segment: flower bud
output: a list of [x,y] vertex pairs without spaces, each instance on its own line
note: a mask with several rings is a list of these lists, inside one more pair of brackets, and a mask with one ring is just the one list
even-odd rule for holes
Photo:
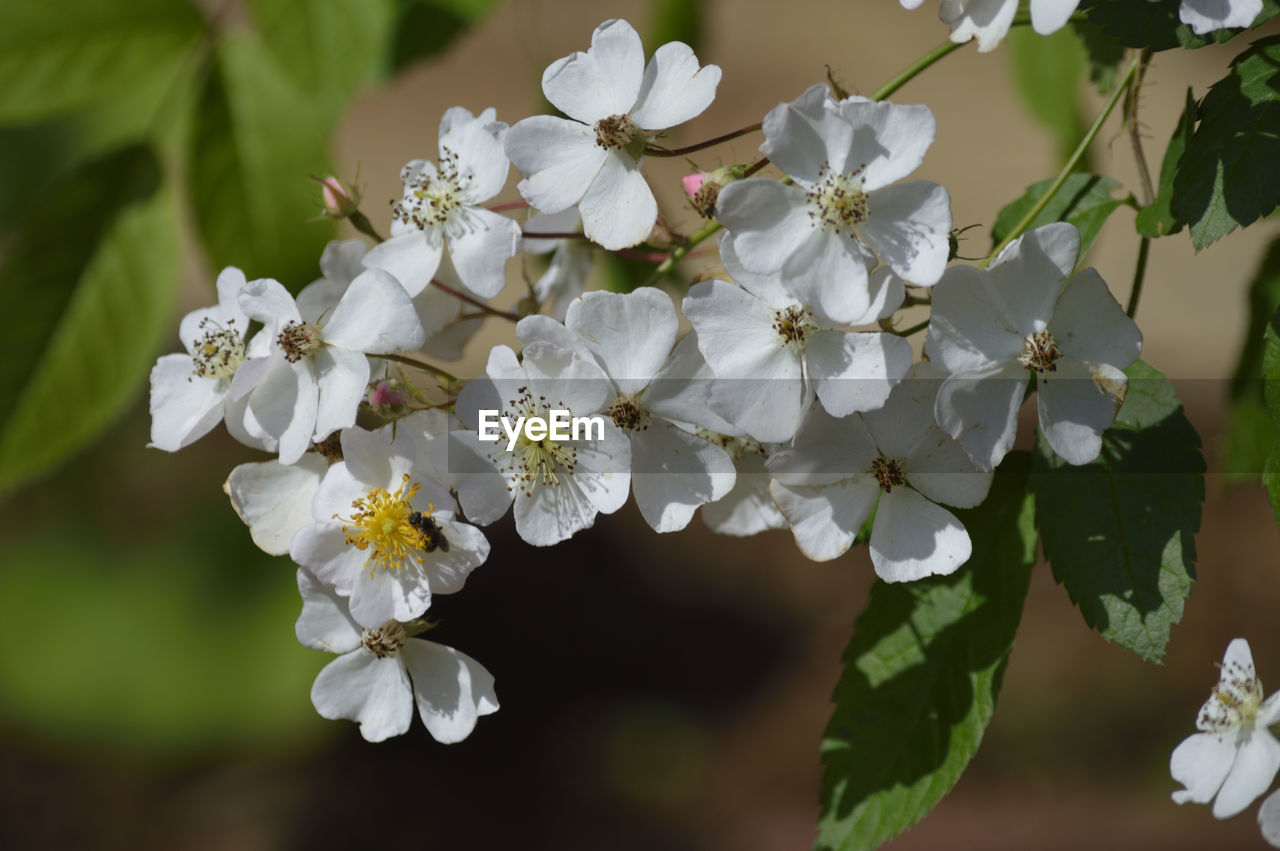
[[313,176],[314,180],[321,184],[323,203],[323,216],[334,219],[346,219],[358,211],[360,195],[357,189],[332,176],[323,179]]
[[368,403],[375,412],[383,416],[392,416],[404,412],[408,401],[408,396],[400,390],[400,383],[392,379],[385,379],[375,384],[370,390],[368,397]]
[[740,165],[731,165],[720,168],[708,173],[696,173],[685,176],[682,180],[682,185],[695,210],[705,218],[710,219],[715,217],[715,206],[720,190],[726,185],[742,178],[745,168]]

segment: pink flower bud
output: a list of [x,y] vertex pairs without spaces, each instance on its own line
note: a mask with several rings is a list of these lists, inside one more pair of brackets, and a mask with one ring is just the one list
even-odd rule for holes
[[392,410],[402,407],[407,403],[409,397],[395,389],[399,383],[389,379],[378,382],[370,391],[368,399],[369,404],[375,411]]
[[709,177],[709,173],[693,173],[682,178],[682,185],[687,196],[691,199],[695,197],[702,186],[704,181]]
[[360,198],[358,192],[335,177],[331,176],[317,181],[322,185],[322,194],[325,216],[336,219],[345,219],[357,212]]

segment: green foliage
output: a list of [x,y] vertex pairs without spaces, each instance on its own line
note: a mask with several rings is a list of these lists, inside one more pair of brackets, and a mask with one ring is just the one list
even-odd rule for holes
[[1225,470],[1231,476],[1251,478],[1262,473],[1274,442],[1273,426],[1266,407],[1263,379],[1263,364],[1267,338],[1266,333],[1272,318],[1280,308],[1280,238],[1273,240],[1263,261],[1250,286],[1248,299],[1249,310],[1243,348],[1230,386],[1228,420],[1224,444]]
[[1086,20],[1073,22],[1072,27],[1083,45],[1089,66],[1089,78],[1100,93],[1106,93],[1113,89],[1125,48],[1117,39],[1103,32],[1095,25]]
[[148,147],[132,146],[77,170],[51,192],[9,244],[0,274],[0,313],[20,318],[0,340],[0,493],[69,455],[116,418],[137,391],[171,316],[178,236],[171,201],[159,187],[159,166]]
[[250,7],[264,44],[296,87],[311,94],[330,107],[336,118],[351,92],[379,71],[390,35],[393,16],[393,0],[250,0]]
[[202,33],[203,21],[192,6],[182,0],[61,0],[52,3],[39,0],[11,0],[6,4],[0,34],[0,122],[34,121],[90,106],[156,78],[173,81],[180,65]]
[[[1112,191],[1120,186],[1119,182],[1103,176],[1078,173],[1069,174],[1062,187],[1030,224],[1028,230],[1058,221],[1065,221],[1075,225],[1081,236],[1080,263],[1084,259],[1109,215],[1126,202],[1111,197]],[[1047,180],[1029,186],[1022,197],[1001,209],[992,230],[993,245],[998,245],[1045,193],[1053,181]]]
[[1128,369],[1128,393],[1112,428],[1105,433],[1098,460],[1075,468],[1058,457],[1040,434],[1031,481],[1036,494],[1036,519],[1045,552],[1057,581],[1064,585],[1088,624],[1110,640],[1152,662],[1162,660],[1172,627],[1180,618],[1194,578],[1194,535],[1199,530],[1205,466],[1198,437],[1164,375],[1140,360]]
[[648,29],[647,41],[651,50],[658,45],[673,41],[683,42],[693,48],[696,53],[701,47],[705,26],[705,9],[702,0],[652,0],[649,11],[651,23]]
[[1064,162],[1070,157],[1086,127],[1079,105],[1078,83],[1083,73],[1086,57],[1079,40],[1069,29],[1063,29],[1049,36],[1042,36],[1022,26],[1011,30],[1007,38],[1015,78],[1025,106],[1053,134],[1058,145],[1060,160]]
[[1275,209],[1280,202],[1280,36],[1260,40],[1233,60],[1229,74],[1213,85],[1198,107],[1198,124],[1186,147],[1174,179],[1171,209],[1176,216],[1189,224],[1193,243],[1197,252],[1241,226],[1246,226]]
[[396,0],[396,22],[387,64],[392,73],[416,61],[433,56],[443,51],[459,36],[485,16],[495,4],[495,0]]
[[1277,523],[1280,524],[1280,439],[1280,390],[1280,311],[1271,318],[1264,333],[1263,369],[1265,406],[1272,424],[1272,436],[1271,451],[1266,460],[1262,474],[1262,481],[1276,515]]
[[295,289],[316,277],[318,257],[334,230],[329,222],[308,222],[319,209],[317,188],[307,179],[310,174],[325,174],[330,126],[324,105],[292,86],[259,43],[244,37],[228,36],[220,41],[214,70],[208,78],[195,116],[190,163],[191,191],[201,236],[213,267],[238,266],[249,278],[272,277]]
[[[1102,32],[1126,46],[1160,51],[1178,47],[1193,49],[1226,42],[1245,30],[1218,30],[1203,36],[1196,36],[1189,27],[1179,21],[1179,4],[1174,2],[1136,3],[1129,0],[1097,0],[1081,5],[1088,15],[1088,21]],[[1249,30],[1256,29],[1280,13],[1280,4],[1275,0],[1263,0],[1263,8]]]
[[1198,105],[1188,87],[1185,107],[1163,157],[1156,195],[1152,203],[1139,211],[1135,220],[1135,227],[1141,235],[1151,238],[1155,238],[1179,232],[1186,223],[1174,215],[1171,207],[1174,195],[1174,183],[1182,157],[1191,139],[1196,123]]
[[970,533],[974,546],[971,560],[953,575],[900,584],[875,583],[867,609],[860,615],[844,655],[845,671],[833,694],[836,707],[824,738],[822,804],[817,848],[843,851],[876,846],[915,824],[955,783],[978,747],[992,715],[1021,614],[1036,553],[1032,504],[1027,488],[1029,458],[1018,451],[1007,457],[982,507],[956,513]]

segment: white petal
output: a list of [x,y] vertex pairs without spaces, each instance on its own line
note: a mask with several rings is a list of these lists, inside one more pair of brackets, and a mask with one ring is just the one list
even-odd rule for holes
[[879,451],[861,417],[834,418],[819,409],[810,413],[791,446],[781,448],[768,459],[766,466],[775,479],[788,486],[814,486],[835,483],[847,478],[867,476]]
[[172,452],[192,443],[212,430],[223,417],[223,402],[230,384],[224,379],[207,378],[194,375],[194,362],[188,355],[172,354],[160,357],[150,373],[151,446]]
[[816,561],[831,560],[847,552],[875,505],[880,492],[874,480],[866,475],[819,487],[789,487],[775,480],[770,489],[777,506],[790,524],[797,546],[806,557]]
[[[363,259],[370,247],[362,238],[341,241],[332,241],[327,244],[322,254],[319,265],[325,280],[341,286],[341,292],[364,270]],[[300,292],[299,301],[303,298]]]
[[985,369],[993,363],[1015,360],[1025,346],[1025,337],[1017,331],[991,299],[984,272],[969,266],[953,266],[946,271],[942,279],[932,290],[931,316],[925,350],[930,360],[949,372],[956,373]]
[[1280,790],[1273,793],[1265,799],[1258,812],[1258,820],[1262,836],[1267,843],[1274,847],[1280,848]]
[[578,52],[556,61],[545,70],[542,77],[542,89],[548,100],[565,114],[579,121],[591,123],[606,117],[628,113],[637,101],[644,73],[644,55],[640,37],[625,20],[609,20],[599,25],[593,33],[591,46],[586,53]]
[[970,457],[981,470],[993,470],[1012,448],[1016,436],[1017,414],[1022,402],[1026,385],[1026,372],[1017,362],[993,364],[985,370],[968,372],[950,376],[942,383],[934,410],[938,425],[960,443]]
[[794,101],[777,105],[765,117],[761,125],[766,138],[760,149],[777,167],[806,187],[818,181],[821,172],[826,169],[838,174],[856,167],[856,163],[849,167],[846,161],[855,128],[837,112],[826,84],[815,84]]
[[674,346],[679,320],[670,296],[656,288],[645,287],[626,294],[598,291],[585,294],[568,307],[564,325],[582,336],[591,351],[622,394],[630,395],[640,392],[654,378]]
[[[416,448],[412,443],[412,438],[407,435],[403,439],[397,434],[394,445],[390,437],[391,431],[389,427],[372,432],[359,428],[344,429],[340,437],[343,454],[343,465],[353,479],[370,488],[391,486],[392,491],[400,484],[394,480],[392,456],[393,446],[411,459],[416,456]],[[404,442],[408,440],[409,452],[404,452]]]
[[323,583],[334,588],[342,597],[350,595],[356,576],[365,570],[366,557],[364,553],[348,545],[340,521],[325,521],[305,526],[299,530],[291,543],[290,556],[296,563],[306,568]]
[[1216,29],[1227,28],[1242,28],[1250,26],[1263,8],[1262,0],[1182,0],[1179,10],[1179,17],[1182,22],[1190,26],[1197,35],[1203,35]]
[[474,205],[481,203],[500,193],[507,178],[509,163],[504,151],[503,140],[507,127],[505,123],[493,121],[494,113],[492,108],[486,110],[478,117],[472,118],[470,112],[460,107],[454,107],[447,111],[442,119],[439,137],[441,160],[449,153],[456,155],[456,168],[461,180],[467,203]]
[[621,508],[625,503],[631,487],[630,477],[631,465],[631,445],[625,434],[611,421],[605,420],[602,440],[580,440],[573,445],[577,454],[577,465],[572,477],[577,487],[600,513],[610,514]]
[[258,426],[279,442],[279,457],[282,464],[293,464],[308,449],[314,428],[318,399],[318,388],[310,358],[294,364],[279,360],[248,396],[248,409]]
[[467,229],[449,236],[448,245],[451,258],[459,277],[466,288],[482,298],[490,298],[499,294],[506,285],[505,267],[507,261],[518,253],[520,244],[520,226],[514,219],[480,208],[468,210]]
[[298,588],[303,600],[303,606],[295,627],[296,638],[303,646],[331,653],[348,653],[361,645],[362,630],[349,616],[346,602],[333,591],[320,583],[304,569],[299,569],[296,576]]
[[923,105],[908,105],[862,100],[852,100],[840,103],[840,111],[855,127],[844,171],[849,171],[860,166],[864,168],[862,172],[864,191],[872,192],[904,178],[918,168],[926,151],[936,137],[936,122],[930,109]]
[[911,366],[904,379],[896,384],[882,408],[862,413],[861,419],[875,443],[886,457],[907,458],[917,451],[922,442],[932,437],[931,432],[938,432],[933,413],[938,392],[946,375],[926,361]]
[[787,258],[782,268],[781,276],[785,286],[800,302],[813,307],[815,313],[828,324],[837,325],[865,324],[871,307],[867,268],[867,251],[860,241],[844,234],[818,229]]
[[345,719],[359,722],[361,735],[368,741],[377,742],[407,732],[411,723],[413,706],[409,677],[399,659],[395,657],[379,658],[367,650],[360,649],[339,657],[323,669],[317,677],[311,692],[312,701],[319,715],[332,720]]
[[1197,733],[1184,740],[1176,747],[1171,756],[1170,767],[1172,778],[1187,788],[1173,792],[1173,800],[1180,804],[1190,801],[1194,803],[1208,803],[1218,792],[1231,769],[1236,757],[1235,734]]
[[[780,335],[773,329],[774,309],[744,289],[723,281],[712,280],[698,283],[691,287],[682,304],[682,311],[697,331],[697,345],[715,375],[722,378],[748,379],[756,376],[762,364],[769,362],[782,350]],[[793,376],[799,378],[799,359],[787,352],[794,365]]]
[[976,36],[978,40],[978,52],[983,53],[990,52],[1002,41],[1009,31],[1018,6],[1018,0],[943,0],[939,13],[940,19],[951,26],[950,38],[952,42],[963,43]]
[[811,221],[803,190],[772,180],[750,178],[727,185],[718,195],[716,215],[732,235],[735,254],[746,268],[760,274],[775,274],[781,271],[785,262],[807,242],[820,234]]
[[926,438],[905,461],[904,470],[908,483],[931,501],[960,508],[972,508],[981,504],[989,492],[993,473],[977,471],[971,460],[957,442],[934,426],[928,430]]
[[533,116],[515,124],[506,136],[505,150],[511,161],[524,176],[518,187],[519,192],[530,205],[543,212],[556,213],[578,204],[611,153],[597,145],[594,130],[582,124],[553,116]]
[[419,348],[425,340],[425,334],[406,291],[395,278],[380,269],[370,269],[355,279],[324,325],[322,335],[324,342],[330,346],[373,354],[385,354]]
[[1142,335],[1135,322],[1127,316],[1094,268],[1086,268],[1069,281],[1058,300],[1048,327],[1062,353],[1075,359],[1109,364],[1119,369],[1125,369],[1139,357],[1142,345]]
[[737,473],[733,489],[723,499],[702,506],[702,517],[707,526],[716,533],[737,536],[750,536],[769,529],[781,529],[787,526],[786,518],[780,512],[769,491],[770,478],[764,469],[764,456],[757,452],[748,452],[736,461]]
[[[426,554],[422,570],[432,593],[449,594],[462,590],[469,573],[484,562],[490,553],[490,546],[484,534],[476,527],[440,516],[435,519],[449,545],[447,553],[442,548]],[[426,510],[426,506],[420,506],[420,510]]]
[[700,68],[697,57],[689,46],[680,42],[671,42],[661,46],[655,51],[646,68],[639,94],[630,116],[638,127],[648,130],[662,130],[685,122],[702,113],[712,103],[722,70],[713,64]]
[[1077,465],[1089,463],[1097,457],[1101,448],[1101,435],[1114,421],[1126,393],[1127,377],[1120,370],[1105,364],[1091,364],[1063,356],[1055,362],[1056,371],[1043,373],[1037,379],[1038,406],[1040,427],[1053,450],[1070,463]]
[[369,379],[370,372],[368,359],[361,352],[333,347],[319,350],[314,357],[319,393],[314,425],[314,433],[308,440],[321,440],[337,430],[354,426],[360,403],[364,398]]
[[746,269],[738,258],[733,242],[733,235],[726,231],[722,236],[719,243],[720,260],[731,280],[773,309],[783,309],[796,304],[797,298],[784,286],[776,272],[771,274],[759,274]]
[[412,680],[413,693],[420,717],[434,739],[445,744],[456,743],[466,738],[474,728],[478,716],[495,712],[498,708],[493,676],[474,659],[452,648],[432,642],[414,638],[407,641],[400,654]]
[[637,163],[624,153],[610,152],[605,158],[598,172],[578,204],[587,238],[609,250],[616,250],[631,247],[647,239],[657,219],[656,201]]
[[892,334],[830,331],[814,333],[806,342],[806,363],[810,378],[815,382],[817,395],[828,412],[838,418],[857,411],[869,411],[884,405],[893,387],[910,369],[913,355],[909,341]]
[[377,629],[390,620],[407,622],[421,616],[430,606],[431,590],[419,573],[410,566],[397,569],[371,565],[353,572],[350,593],[350,612],[353,619],[366,629]]
[[449,434],[444,463],[436,465],[445,468],[441,471],[455,481],[460,505],[467,518],[478,524],[485,525],[495,522],[503,516],[511,505],[514,494],[507,479],[498,472],[491,457],[500,457],[504,454],[497,443],[480,442],[475,431],[456,430]]
[[409,296],[415,296],[427,286],[439,267],[443,249],[443,241],[438,229],[426,232],[415,229],[403,234],[394,236],[373,247],[363,259],[364,266],[371,269],[379,269],[389,274],[399,282]]
[[1246,740],[1239,744],[1235,761],[1215,799],[1212,812],[1216,818],[1223,819],[1236,815],[1247,807],[1270,787],[1280,767],[1280,743],[1267,729],[1257,728],[1251,732]]
[[247,283],[239,292],[238,301],[243,311],[251,318],[262,323],[272,336],[290,322],[301,322],[301,315],[292,296],[279,282],[271,279],[259,279]]
[[561,476],[559,485],[535,485],[531,491],[519,491],[515,494],[514,515],[517,532],[524,541],[535,546],[550,546],[568,539],[577,532],[592,526],[598,512],[595,506],[578,487],[577,476]]
[[1060,29],[1065,25],[1078,6],[1080,0],[1030,0],[1032,27],[1039,35],[1048,35]]
[[949,235],[952,223],[949,195],[942,186],[924,181],[912,181],[879,189],[868,197],[869,217],[862,227],[862,234],[883,260],[903,279],[917,285],[928,286],[938,282],[946,268],[949,254]]
[[312,499],[328,467],[327,460],[316,454],[305,454],[292,467],[275,461],[241,464],[233,469],[223,486],[236,513],[249,528],[252,539],[259,548],[272,555],[288,555],[291,540],[299,529],[313,522],[311,511]]
[[724,449],[661,420],[654,419],[646,429],[632,434],[632,485],[637,505],[643,517],[656,532],[662,533],[680,530],[687,526],[698,507],[725,496],[732,487],[736,471],[732,460]]
[[1007,247],[990,267],[987,280],[989,298],[1011,326],[1023,336],[1036,333],[1047,327],[1063,284],[1072,273],[1078,256],[1080,242],[1078,230],[1070,223],[1053,223],[1025,233]]
[[873,526],[870,542],[870,553],[877,575],[886,582],[911,581],[932,575],[948,575],[965,563],[971,554],[971,543],[968,533],[951,512],[931,502],[908,487],[895,487],[881,498]]

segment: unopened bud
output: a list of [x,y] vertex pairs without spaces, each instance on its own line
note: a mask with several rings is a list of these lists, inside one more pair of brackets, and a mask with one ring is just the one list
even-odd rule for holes
[[344,219],[350,217],[358,211],[360,195],[357,189],[332,176],[323,179],[313,176],[314,180],[321,184],[324,211],[322,215],[334,219]]
[[392,415],[403,412],[408,402],[408,396],[400,390],[400,383],[392,379],[386,379],[375,384],[370,390],[368,398],[368,403],[375,412],[381,415]]
[[726,185],[742,178],[745,170],[742,165],[731,165],[720,168],[708,173],[696,173],[685,176],[682,180],[682,185],[694,208],[699,214],[708,219],[714,218],[716,202],[720,191]]

